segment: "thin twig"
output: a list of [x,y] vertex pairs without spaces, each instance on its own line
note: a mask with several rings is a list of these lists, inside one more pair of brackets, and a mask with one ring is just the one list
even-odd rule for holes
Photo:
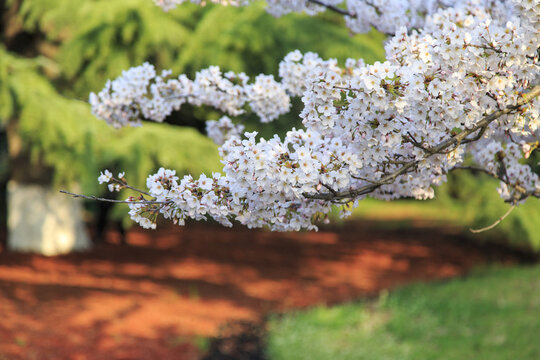
[[[323,1],[319,0],[305,0],[308,2],[325,7],[326,8],[331,11],[335,12],[341,15],[350,17],[351,18],[357,18],[357,14],[335,6],[334,5],[326,4]],[[394,33],[384,32],[376,28],[376,26],[372,23],[370,23],[370,25],[377,29],[380,32],[388,36],[392,36],[396,35]],[[380,15],[380,11],[377,7],[370,3],[366,1],[367,4],[373,7]]]
[[348,16],[352,18],[356,18],[357,15],[341,8],[337,7],[333,5],[326,4],[323,2],[319,0],[306,0],[309,2],[325,7],[329,10],[330,10],[342,15]]
[[431,155],[434,154],[432,150],[429,148],[427,148],[417,141],[410,132],[407,132],[408,137],[403,137],[408,141],[414,146],[418,148]]
[[468,229],[473,233],[478,233],[482,232],[487,231],[494,228],[495,227],[502,221],[513,211],[516,206],[517,205],[512,205],[503,216],[502,216],[496,221],[492,224],[486,227],[478,229]]
[[487,124],[486,126],[482,127],[476,136],[472,138],[467,138],[462,141],[461,144],[466,144],[472,142],[474,142],[480,139],[484,134],[487,128]]
[[75,198],[82,198],[90,200],[98,201],[115,203],[138,204],[162,204],[166,205],[172,203],[172,201],[163,201],[141,200],[135,200],[131,201],[127,200],[117,200],[105,198],[95,197],[97,196],[78,194],[74,193],[63,190],[60,190],[60,193],[62,193],[73,196]]
[[131,186],[126,183],[128,182],[123,181],[123,180],[112,177],[111,176],[111,180],[116,183],[123,187],[124,187],[148,196],[153,196],[147,192],[137,188]]
[[389,182],[382,182],[378,180],[374,180],[358,176],[355,176],[351,175],[352,178],[360,180],[367,182],[378,185],[382,185],[389,184]]
[[483,45],[473,44],[465,44],[465,46],[477,48],[486,50],[490,50],[497,53],[502,54],[508,54],[508,53],[492,46]]

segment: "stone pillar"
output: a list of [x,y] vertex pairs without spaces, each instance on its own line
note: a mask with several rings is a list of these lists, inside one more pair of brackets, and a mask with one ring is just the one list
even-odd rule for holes
[[88,250],[91,246],[91,242],[88,236],[82,220],[82,204],[80,200],[74,199],[47,186],[31,184],[22,184],[11,181],[8,185],[8,249],[15,251],[36,253],[48,256],[63,254],[75,251]]

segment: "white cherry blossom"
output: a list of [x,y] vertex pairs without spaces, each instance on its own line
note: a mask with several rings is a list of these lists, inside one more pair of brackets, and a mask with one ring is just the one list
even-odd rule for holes
[[[540,197],[540,179],[525,161],[540,141],[539,93],[540,1],[441,0],[419,1],[349,0],[346,4],[348,10],[339,7],[352,31],[365,31],[374,26],[382,31],[394,34],[385,44],[386,61],[367,65],[360,59],[348,59],[342,68],[335,59],[324,60],[314,53],[290,52],[279,65],[279,78],[261,74],[251,83],[245,74],[223,73],[217,66],[202,70],[191,81],[183,74],[174,79],[168,71],[159,75],[149,63],[129,70],[90,98],[94,113],[114,126],[139,125],[142,119],[161,121],[184,104],[209,105],[231,116],[207,124],[207,133],[220,147],[223,165],[222,175],[177,178],[174,171],[162,169],[147,178],[148,193],[144,192],[143,200],[130,200],[130,216],[144,227],[154,227],[157,214],[183,225],[188,217],[199,221],[210,217],[228,227],[237,221],[250,227],[264,226],[277,231],[316,229],[316,220],[324,218],[334,204],[361,206],[361,200],[367,196],[389,200],[405,197],[426,199],[434,197],[434,188],[445,182],[448,173],[457,168],[470,168],[484,172],[502,181],[498,191],[503,200],[515,205],[530,197]],[[252,110],[265,123],[289,111],[291,95],[301,97],[304,107],[300,115],[304,128],[291,130],[284,137],[258,138],[255,132],[242,134],[241,116]],[[341,1],[276,0],[268,2],[269,12],[280,15],[292,11],[312,13],[339,5]],[[106,170],[99,178],[100,182],[123,186]],[[182,1],[155,1],[166,10]],[[471,157],[473,165],[463,165]],[[344,217],[351,209],[343,209]]]

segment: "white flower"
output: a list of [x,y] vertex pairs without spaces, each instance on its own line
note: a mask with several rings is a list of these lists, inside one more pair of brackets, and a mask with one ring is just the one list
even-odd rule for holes
[[110,182],[112,178],[112,174],[109,170],[105,169],[103,173],[102,171],[101,174],[98,178],[98,180],[99,184],[108,183]]
[[213,183],[213,179],[206,177],[206,175],[202,173],[197,183],[199,188],[206,190],[211,190],[212,188]]

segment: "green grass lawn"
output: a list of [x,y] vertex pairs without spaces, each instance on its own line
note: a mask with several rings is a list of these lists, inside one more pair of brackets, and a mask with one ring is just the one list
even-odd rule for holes
[[477,271],[467,278],[438,283],[412,285],[381,295],[378,300],[343,305],[329,308],[321,307],[302,312],[273,317],[269,322],[268,355],[271,360],[300,359],[318,360],[367,359],[421,359],[487,359],[491,360],[506,359],[540,359],[540,264],[533,267],[520,267],[500,269],[486,269]]

